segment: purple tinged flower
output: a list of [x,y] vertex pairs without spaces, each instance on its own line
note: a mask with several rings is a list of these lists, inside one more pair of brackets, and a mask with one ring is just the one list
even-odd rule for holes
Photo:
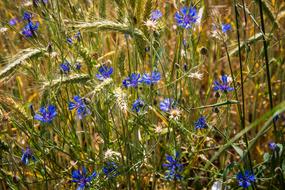
[[118,165],[116,163],[112,162],[107,162],[107,164],[102,168],[102,172],[109,178],[113,178],[117,176],[118,175],[119,175],[118,169]]
[[231,24],[222,24],[222,32],[225,33],[230,30],[231,30],[232,26],[231,28]]
[[69,110],[74,110],[74,108],[77,112],[77,115],[79,119],[83,119],[83,117],[84,117],[91,114],[90,110],[89,110],[84,102],[84,98],[83,100],[80,96],[74,96],[74,102],[70,101],[68,105]]
[[66,40],[69,45],[72,45],[73,43],[73,42],[72,38],[68,37],[67,40]]
[[228,91],[232,91],[235,89],[231,87],[230,87],[228,83],[229,83],[228,76],[226,75],[222,75],[221,79],[222,83],[220,83],[217,81],[214,82],[214,86],[215,85],[213,89],[216,91],[220,90],[221,91],[225,93],[230,92]]
[[151,12],[150,19],[154,21],[156,21],[162,17],[162,14],[160,10],[155,10]]
[[78,184],[77,190],[84,190],[85,186],[93,180],[97,175],[96,171],[94,171],[91,175],[87,177],[87,170],[83,165],[81,172],[78,168],[78,170],[73,170],[72,173],[72,178],[73,178],[72,182],[74,182]]
[[111,67],[105,66],[107,65],[103,65],[101,66],[100,66],[98,70],[98,74],[96,74],[96,77],[97,79],[102,81],[108,78],[110,78],[110,76],[111,76],[113,72],[113,68]]
[[236,178],[240,187],[247,188],[252,185],[253,181],[254,183],[256,179],[254,174],[253,174],[248,170],[247,170],[243,173],[244,172],[239,172],[236,176]]
[[140,80],[140,74],[132,73],[129,77],[125,78],[122,83],[123,83],[123,86],[127,88],[130,87],[137,87],[140,81],[139,78]]
[[11,20],[10,18],[9,25],[12,26],[13,26],[17,24],[17,18],[12,18]]
[[21,161],[26,165],[28,165],[29,161],[29,159],[32,159],[33,161],[37,161],[36,160],[30,148],[29,147],[25,149],[27,150],[23,150],[23,154],[21,158]]
[[158,82],[161,78],[161,74],[159,72],[155,71],[150,74],[143,74],[141,82],[142,82],[148,85],[154,84]]
[[32,14],[26,11],[23,13],[23,20],[26,20],[30,22],[32,17]]
[[76,70],[80,70],[82,66],[81,63],[77,62],[76,61],[75,68]]
[[48,0],[34,0],[34,3],[37,5],[39,5],[40,2],[44,2],[42,3],[46,4],[48,3]]
[[41,109],[39,110],[40,114],[36,114],[34,115],[34,119],[40,121],[44,123],[51,123],[51,122],[55,117],[57,115],[56,108],[55,106],[51,105],[50,104],[47,108],[43,107],[39,108]]
[[198,16],[196,8],[192,7],[188,7],[186,6],[182,8],[181,7],[180,12],[176,12],[175,17],[178,26],[179,26],[183,28],[188,29],[192,28],[193,24],[195,24],[198,18]]
[[208,127],[208,125],[207,125],[205,117],[202,116],[194,123],[195,129],[203,129]]
[[163,167],[167,168],[167,170],[165,174],[166,179],[171,180],[181,180],[182,178],[181,172],[182,172],[184,167],[183,164],[180,163],[179,158],[179,154],[177,151],[175,154],[175,158],[174,156],[166,155],[166,159],[168,163],[162,164]]
[[273,151],[278,147],[276,143],[274,142],[270,142],[268,145],[271,150]]
[[132,106],[132,111],[134,111],[138,113],[138,111],[139,113],[141,109],[144,105],[145,104],[144,101],[139,98],[140,99],[135,100]]
[[170,98],[168,98],[164,99],[164,100],[160,102],[160,109],[165,112],[169,112],[171,109],[175,108],[174,101],[174,100]]
[[70,71],[70,63],[67,61],[63,62],[65,63],[60,64],[60,69],[64,74],[68,74]]
[[39,26],[39,22],[36,22],[35,24],[31,21],[30,22],[29,21],[23,29],[22,28],[22,33],[25,37],[29,38],[27,37],[31,37],[34,36],[35,32],[37,31]]
[[74,36],[75,39],[80,40],[81,34],[81,32],[79,30]]

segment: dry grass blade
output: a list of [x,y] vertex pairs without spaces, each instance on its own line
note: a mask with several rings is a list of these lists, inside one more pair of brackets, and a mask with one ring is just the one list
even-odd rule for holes
[[86,74],[81,74],[83,75],[75,75],[66,77],[62,77],[58,79],[56,79],[50,82],[44,82],[42,89],[44,91],[49,90],[47,89],[58,87],[59,85],[73,83],[79,83],[88,81],[90,78],[90,76]]
[[[244,49],[246,44],[247,44],[249,45],[254,43],[261,39],[262,39],[262,35],[264,34],[261,33],[257,33],[259,34],[256,34],[248,39],[246,43],[242,42],[244,43],[241,43],[240,47],[242,51]],[[238,51],[239,51],[238,47],[234,48],[229,54],[230,56],[237,55]],[[266,37],[266,34],[265,35]]]
[[[244,129],[242,130],[228,141],[228,142],[217,151],[211,159],[210,161],[211,163],[217,159],[225,150],[234,145],[232,144],[237,141],[239,139],[245,134],[247,133],[252,129],[256,127],[261,123],[265,121],[266,121],[261,130],[262,131],[258,133],[257,137],[255,137],[252,144],[254,144],[261,136],[266,131],[267,131],[270,126],[271,126],[273,118],[277,115],[284,112],[285,110],[285,101],[277,106],[272,110],[263,115],[263,116],[250,125]],[[206,169],[211,165],[207,163],[204,169]],[[252,146],[253,145],[249,146],[252,147]]]
[[31,119],[28,114],[23,108],[22,105],[13,100],[12,98],[8,97],[0,96],[0,104],[4,109],[7,112],[9,112],[18,117],[15,117],[19,119],[21,118],[23,122],[24,121],[29,121]]
[[67,25],[71,28],[73,28],[79,30],[91,30],[96,29],[100,31],[110,31],[119,32],[125,34],[134,35],[134,36],[143,40],[146,41],[146,38],[141,30],[136,28],[132,29],[131,27],[126,24],[115,22],[107,20],[100,20],[102,21],[90,22],[80,22],[75,24],[71,24]]
[[25,60],[30,58],[36,55],[37,55],[43,51],[45,50],[43,49],[37,49],[29,48],[21,51],[13,57],[12,58],[10,62],[0,71],[0,79],[6,77],[25,61]]
[[[262,0],[261,0],[263,8],[263,9],[265,13],[268,17],[272,23],[273,23],[279,28],[281,28],[281,26],[277,19],[276,18],[276,17],[269,5],[268,1]],[[254,0],[256,1],[254,2],[258,4],[258,0]]]

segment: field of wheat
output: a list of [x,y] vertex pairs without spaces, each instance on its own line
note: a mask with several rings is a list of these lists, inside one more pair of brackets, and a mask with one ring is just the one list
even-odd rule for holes
[[203,190],[260,189],[285,190],[285,90],[285,2],[281,0],[0,0],[0,190],[60,190],[65,189],[88,190],[102,189],[135,190]]

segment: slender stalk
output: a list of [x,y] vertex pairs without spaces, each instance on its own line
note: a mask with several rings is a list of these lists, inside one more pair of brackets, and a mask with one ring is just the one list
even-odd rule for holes
[[[270,108],[271,109],[273,109],[273,102],[272,93],[271,82],[271,78],[269,64],[268,51],[268,47],[266,39],[264,33],[265,35],[265,27],[263,13],[262,3],[261,0],[259,0],[259,6],[261,21],[261,30],[263,34],[262,36],[263,40],[264,52],[264,56],[266,67],[267,82],[269,94]],[[274,130],[275,139],[278,140],[278,133],[277,128],[275,122],[273,120]]]
[[[260,14],[261,22],[261,29],[263,34],[262,36],[263,40],[264,52],[264,56],[266,67],[267,82],[269,94],[270,105],[270,109],[272,110],[274,105],[273,104],[272,92],[271,83],[271,78],[269,64],[268,51],[268,47],[266,39],[264,33],[265,35],[265,27],[263,13],[263,9],[261,0],[258,1],[259,5]],[[279,139],[279,137],[277,127],[274,119],[273,122],[273,127],[275,139],[277,142]],[[278,179],[280,183],[281,186],[282,184],[282,189],[285,189],[285,186],[283,174],[278,173]],[[276,159],[279,160],[279,154],[276,154]],[[271,169],[273,170],[274,169],[275,171],[275,167]]]
[[[239,24],[238,16],[238,12],[237,7],[236,0],[234,0],[234,1],[235,19],[237,35],[238,45],[239,63],[240,67],[241,87],[242,101],[241,124],[242,129],[246,128],[245,127],[245,100],[244,89],[243,72],[243,67],[241,54],[240,41]],[[248,158],[250,170],[253,172],[253,170],[251,158],[250,154],[248,154]],[[247,136],[248,135],[244,134],[245,144],[246,142],[246,146],[248,149],[248,141]],[[255,185],[253,185],[253,189],[255,189]]]

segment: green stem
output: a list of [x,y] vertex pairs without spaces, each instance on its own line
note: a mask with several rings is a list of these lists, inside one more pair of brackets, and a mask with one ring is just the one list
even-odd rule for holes
[[[243,73],[243,69],[241,53],[240,40],[239,26],[238,15],[237,5],[236,0],[234,0],[235,18],[236,28],[237,34],[238,46],[239,62],[240,68],[241,86],[242,100],[241,125],[242,129],[246,128],[245,127],[245,103],[244,88]],[[249,166],[252,172],[253,172],[251,157],[249,153],[248,156]],[[248,143],[247,136],[248,135],[244,134],[245,144],[246,142],[246,148],[248,148]],[[255,185],[253,185],[253,189],[255,189]]]

